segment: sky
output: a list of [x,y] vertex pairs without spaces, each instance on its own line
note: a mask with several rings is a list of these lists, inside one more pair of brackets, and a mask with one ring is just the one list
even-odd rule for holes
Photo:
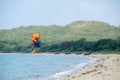
[[59,25],[65,25],[70,23],[74,21],[78,21],[81,20],[85,21],[92,20],[102,21],[111,24],[109,25],[119,26],[120,24],[120,0],[0,0],[0,29],[9,29],[21,26],[38,25],[54,25],[52,24]]

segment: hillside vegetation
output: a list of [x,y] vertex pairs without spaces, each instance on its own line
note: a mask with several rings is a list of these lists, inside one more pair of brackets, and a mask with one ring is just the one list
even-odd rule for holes
[[73,22],[64,26],[56,25],[40,26],[21,26],[16,28],[3,30],[0,30],[0,42],[1,53],[2,51],[5,52],[1,49],[5,49],[5,50],[9,48],[10,50],[11,48],[14,49],[14,48],[19,49],[15,51],[25,50],[23,49],[27,47],[29,49],[28,52],[31,50],[31,35],[34,33],[39,33],[41,36],[40,40],[41,39],[43,46],[42,46],[44,49],[44,46],[50,46],[54,44],[59,44],[65,41],[76,41],[81,39],[82,38],[86,39],[86,41],[97,41],[101,39],[111,39],[116,40],[119,36],[120,38],[120,27],[116,27],[112,26],[107,23],[102,22],[98,21],[77,21]]
[[31,37],[32,33],[37,33],[41,34],[41,38],[42,42],[47,43],[56,43],[60,42],[73,40],[77,40],[81,38],[84,38],[88,40],[89,41],[96,41],[96,40],[108,38],[115,39],[120,36],[120,27],[115,27],[103,22],[95,21],[78,21],[74,22],[70,24],[68,24],[64,26],[53,25],[45,26],[29,26],[25,27],[21,26],[22,27],[15,28],[8,30],[0,30],[0,40],[9,41],[25,42],[29,42]]

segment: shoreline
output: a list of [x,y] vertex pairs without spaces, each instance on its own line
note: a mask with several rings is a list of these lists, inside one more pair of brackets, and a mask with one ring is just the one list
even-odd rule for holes
[[[75,73],[79,70],[81,69],[85,66],[95,63],[98,59],[94,58],[90,56],[85,56],[85,57],[89,58],[89,61],[87,62],[81,63],[73,66],[67,70],[64,70],[60,72],[54,74],[52,77],[56,79],[54,80],[60,80],[65,77],[71,75]],[[65,55],[64,53],[64,56],[83,56],[84,57],[84,55]]]
[[79,70],[75,73],[71,75],[67,75],[69,76],[62,78],[57,79],[60,80],[120,80],[120,75],[119,77],[120,73],[120,55],[116,54],[92,54],[88,56],[99,59],[94,63],[84,66],[83,68]]

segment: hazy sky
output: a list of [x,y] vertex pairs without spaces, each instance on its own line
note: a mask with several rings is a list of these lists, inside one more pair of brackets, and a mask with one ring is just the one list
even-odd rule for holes
[[119,24],[120,26],[120,0],[0,0],[0,29],[7,29],[21,26],[21,25],[25,26],[30,25],[50,25],[54,24],[59,25],[63,25],[71,23],[72,21],[83,20],[96,20],[106,22],[112,25],[118,26]]

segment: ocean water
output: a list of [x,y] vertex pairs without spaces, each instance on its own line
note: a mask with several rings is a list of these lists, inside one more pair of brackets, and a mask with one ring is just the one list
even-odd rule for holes
[[59,55],[49,54],[51,55],[43,54],[37,54],[33,55],[29,54],[0,54],[0,80],[56,80],[60,77],[63,77],[73,73],[84,66],[91,63],[95,62],[96,60],[97,59],[86,56],[79,56],[67,55],[63,55],[57,54]]

